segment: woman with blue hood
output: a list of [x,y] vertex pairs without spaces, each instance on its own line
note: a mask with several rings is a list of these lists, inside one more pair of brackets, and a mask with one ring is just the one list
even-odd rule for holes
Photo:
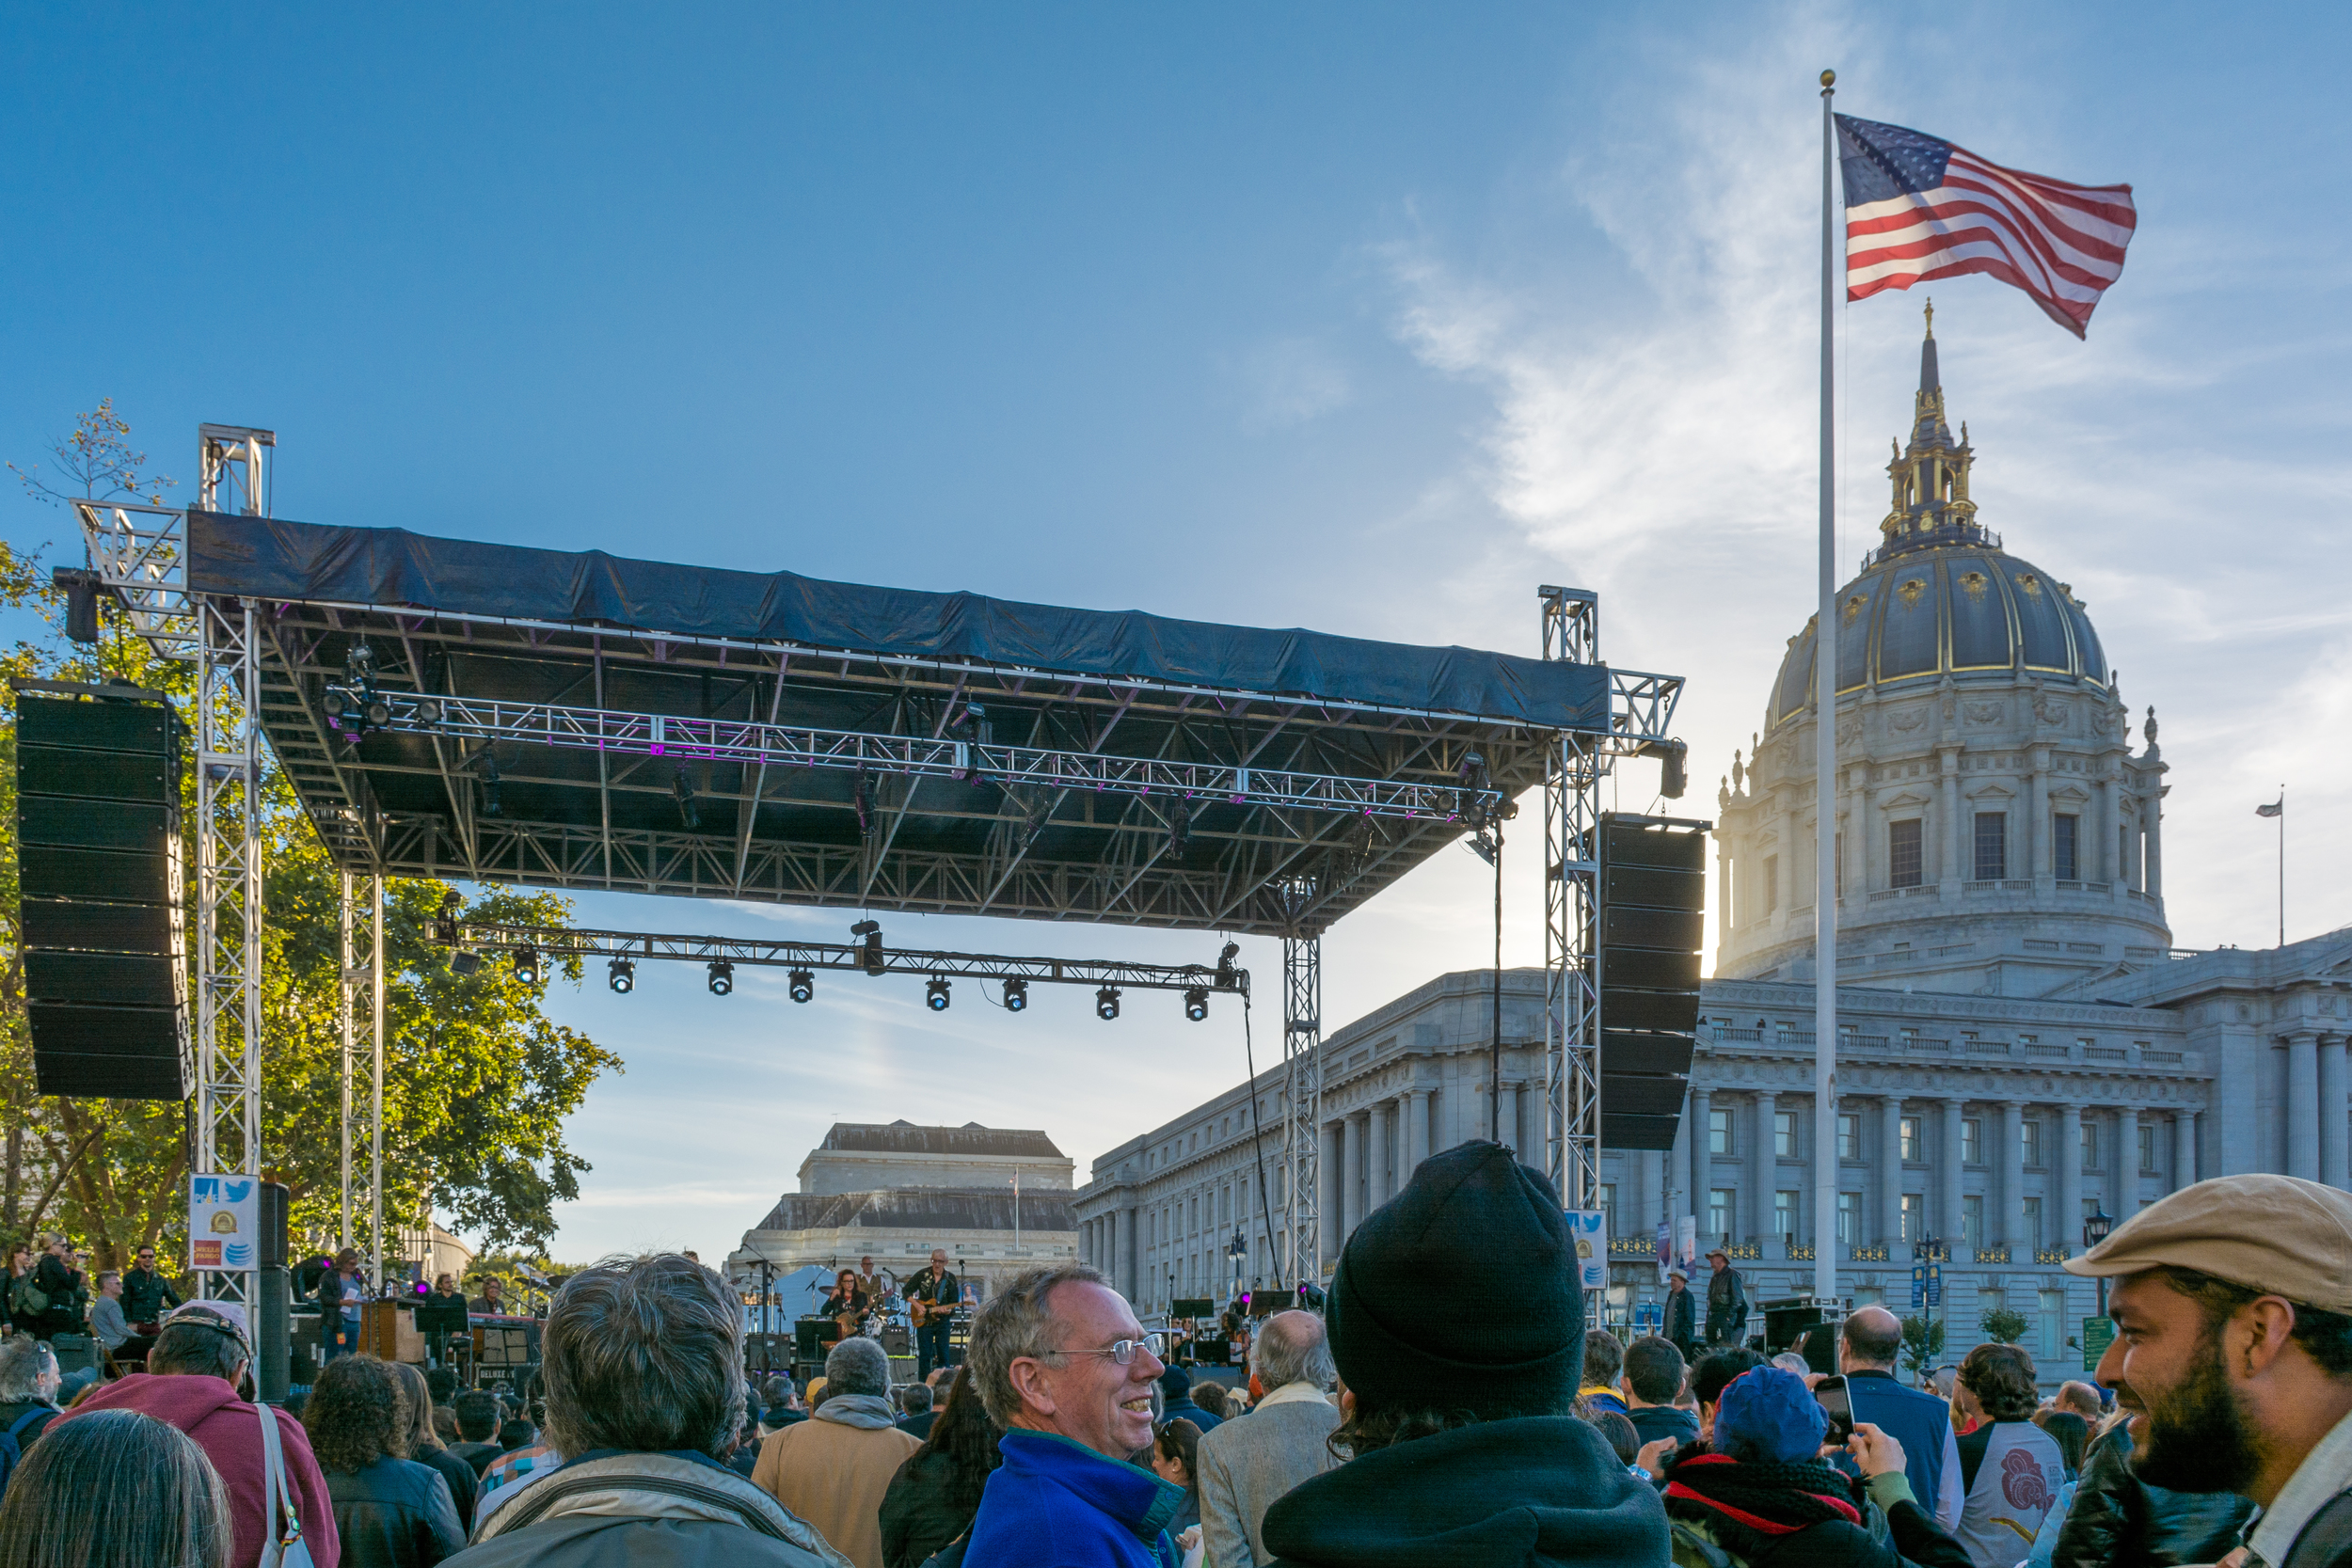
[[1768,1365],[1744,1372],[1723,1388],[1710,1442],[1687,1445],[1667,1464],[1665,1507],[1673,1525],[1673,1561],[1680,1568],[1766,1568],[1772,1564],[1822,1568],[1970,1568],[1970,1557],[1958,1542],[1936,1528],[1910,1492],[1900,1443],[1868,1423],[1858,1423],[1848,1449],[1863,1475],[1853,1481],[1822,1455],[1827,1418],[1804,1377]]

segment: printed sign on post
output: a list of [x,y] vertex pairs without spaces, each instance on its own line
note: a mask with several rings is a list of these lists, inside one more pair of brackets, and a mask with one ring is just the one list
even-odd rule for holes
[[1695,1261],[1696,1215],[1687,1214],[1679,1217],[1677,1222],[1677,1259],[1687,1272]]
[[1565,1216],[1576,1249],[1581,1287],[1586,1290],[1605,1290],[1608,1285],[1608,1240],[1606,1232],[1606,1212],[1602,1211],[1565,1211]]
[[2092,1317],[2085,1320],[2082,1339],[2084,1370],[2086,1373],[2095,1372],[2099,1363],[2116,1337],[2116,1329],[2111,1318]]
[[259,1178],[244,1174],[217,1173],[190,1178],[189,1227],[191,1267],[200,1270],[246,1271],[259,1267]]

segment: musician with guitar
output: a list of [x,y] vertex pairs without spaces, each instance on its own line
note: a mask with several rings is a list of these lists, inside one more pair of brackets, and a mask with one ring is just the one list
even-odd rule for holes
[[914,1275],[903,1290],[917,1339],[918,1381],[927,1378],[933,1368],[952,1365],[948,1330],[953,1311],[961,1300],[961,1283],[947,1268],[947,1256],[944,1249],[933,1248],[928,1267]]
[[822,1315],[833,1318],[838,1326],[841,1338],[853,1337],[860,1332],[870,1301],[866,1291],[861,1288],[857,1271],[845,1268],[838,1272],[835,1286],[825,1299],[820,1308]]

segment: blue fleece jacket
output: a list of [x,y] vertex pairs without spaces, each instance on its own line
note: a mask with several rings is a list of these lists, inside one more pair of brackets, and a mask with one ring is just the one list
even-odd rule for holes
[[1015,1428],[999,1440],[1004,1462],[988,1479],[964,1557],[964,1568],[1177,1568],[1179,1559],[1165,1530],[1185,1502],[1185,1494],[1140,1466],[1104,1456],[1074,1442],[1051,1433]]

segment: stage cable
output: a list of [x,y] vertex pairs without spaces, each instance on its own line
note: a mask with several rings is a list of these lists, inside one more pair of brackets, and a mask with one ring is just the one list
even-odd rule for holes
[[[1249,992],[1243,993],[1246,1061],[1250,1087],[1250,1113],[1254,1159],[1260,1196],[1260,1218],[1270,1262],[1279,1262],[1279,1255],[1271,1233],[1271,1212],[1263,1156],[1263,1131],[1258,1113],[1259,1092],[1254,1066],[1254,1049],[1251,1025],[1251,1007]],[[1276,1290],[1283,1289],[1278,1268]]]

